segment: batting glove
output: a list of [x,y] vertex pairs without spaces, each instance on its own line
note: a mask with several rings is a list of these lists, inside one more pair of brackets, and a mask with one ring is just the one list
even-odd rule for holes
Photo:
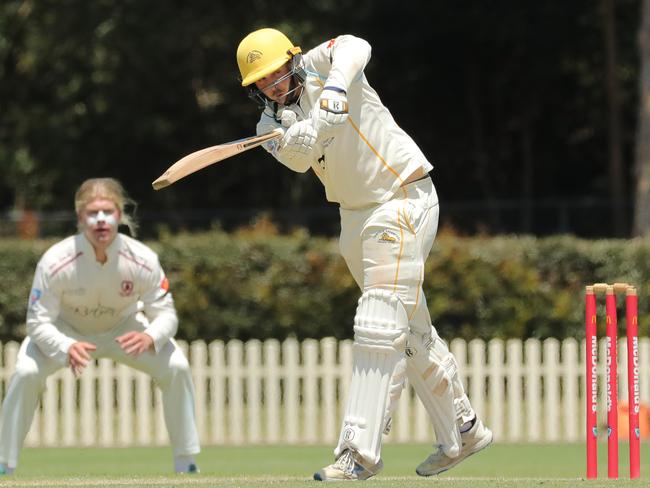
[[330,133],[343,127],[347,120],[348,116],[348,105],[346,92],[338,87],[326,87],[323,90],[313,110],[313,121],[318,133]]
[[317,133],[314,128],[311,119],[293,123],[286,131],[279,144],[278,155],[289,159],[302,158],[308,157],[312,152],[317,139]]
[[283,127],[288,128],[292,126],[293,124],[297,122],[297,114],[293,111],[285,108],[281,111],[280,116],[281,123]]

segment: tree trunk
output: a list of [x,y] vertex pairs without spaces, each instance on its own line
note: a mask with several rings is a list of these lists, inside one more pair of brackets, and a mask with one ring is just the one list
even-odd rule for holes
[[640,67],[639,86],[639,106],[638,125],[636,141],[636,163],[635,168],[636,184],[634,234],[638,236],[650,236],[650,0],[643,0],[641,10],[641,21],[639,31]]
[[534,194],[534,153],[533,149],[532,110],[527,110],[522,119],[521,136],[522,179],[521,182],[522,196],[521,219],[520,227],[522,232],[529,234],[534,232],[533,202]]
[[[494,170],[491,166],[490,156],[487,148],[486,138],[483,124],[485,119],[481,106],[481,99],[480,94],[482,87],[475,60],[468,60],[468,90],[467,103],[472,139],[472,144],[476,166],[476,174],[484,199],[488,222],[487,229],[491,232],[500,232],[500,215],[497,203],[497,193],[493,184],[493,178]],[[484,226],[478,225],[477,231],[485,231]]]
[[616,75],[617,61],[616,24],[614,0],[602,0],[602,15],[604,27],[604,35],[606,66],[606,87],[608,106],[608,141],[609,153],[608,162],[609,186],[612,226],[613,233],[619,237],[623,236],[627,227],[627,200],[624,196],[623,163],[621,129],[621,109],[618,80]]

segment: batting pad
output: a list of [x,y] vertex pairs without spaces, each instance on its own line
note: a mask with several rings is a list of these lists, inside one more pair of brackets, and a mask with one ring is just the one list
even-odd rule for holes
[[472,419],[474,414],[458,374],[457,362],[444,342],[440,339],[433,328],[431,334],[410,334],[406,351],[407,361],[407,376],[428,413],[436,435],[437,442],[447,456],[454,458],[458,456],[462,447],[459,426]]
[[406,345],[408,322],[406,310],[397,295],[381,289],[372,289],[364,292],[359,300],[354,323],[354,337],[353,370],[348,400],[341,433],[335,453],[337,458],[346,449],[352,449],[368,462],[375,464],[380,460],[381,437],[385,426],[385,415],[392,397],[403,387],[404,366],[399,364],[405,361],[404,352]]

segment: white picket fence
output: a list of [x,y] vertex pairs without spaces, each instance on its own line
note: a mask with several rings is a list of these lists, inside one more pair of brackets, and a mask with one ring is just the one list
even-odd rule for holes
[[[191,363],[195,383],[197,423],[203,445],[279,444],[334,444],[338,437],[351,369],[352,342],[328,338],[321,340],[251,341],[244,343],[239,341],[183,344]],[[459,363],[472,404],[501,442],[538,442],[579,441],[584,438],[584,345],[571,338],[560,342],[556,339],[513,341],[453,340],[450,346]],[[164,445],[169,442],[162,415],[161,394],[146,375],[102,358],[87,368],[79,380],[75,380],[69,370],[63,369],[48,379],[47,388],[26,442],[29,446],[107,446]],[[433,442],[434,438],[425,411],[409,387],[402,396],[387,442]],[[640,338],[641,402],[650,404],[650,338]],[[3,394],[14,367],[18,344],[11,342],[2,347],[2,366],[0,372]],[[627,399],[627,377],[625,340],[619,341],[619,402]],[[604,421],[604,347],[600,344],[600,412]]]

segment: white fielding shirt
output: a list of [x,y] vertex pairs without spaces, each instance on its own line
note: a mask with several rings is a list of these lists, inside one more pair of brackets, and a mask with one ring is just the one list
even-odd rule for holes
[[159,351],[177,332],[178,321],[167,279],[161,267],[156,253],[143,243],[120,233],[106,250],[108,259],[104,265],[96,261],[93,247],[83,233],[71,236],[55,244],[44,253],[36,268],[27,310],[27,333],[46,356],[52,357],[58,354],[67,354],[69,347],[77,340],[68,336],[55,325],[62,322],[83,336],[100,334],[111,330],[141,311],[150,323],[145,332],[153,338],[155,350]]
[[[364,69],[370,59],[371,47],[365,40],[349,35],[341,35],[306,52],[303,58],[307,75],[302,95],[297,103],[286,107],[296,113],[298,121],[307,119],[325,85],[346,90],[349,107],[349,120],[334,137],[319,140],[312,156],[299,160],[285,161],[278,153],[278,141],[274,140],[264,145],[265,149],[286,166],[297,172],[305,172],[311,167],[324,186],[327,200],[338,203],[345,209],[359,209],[389,201],[405,180],[420,168],[428,172],[433,168],[412,138],[398,126],[391,115],[365,77]],[[262,113],[256,132],[262,134],[283,126],[268,106]]]

